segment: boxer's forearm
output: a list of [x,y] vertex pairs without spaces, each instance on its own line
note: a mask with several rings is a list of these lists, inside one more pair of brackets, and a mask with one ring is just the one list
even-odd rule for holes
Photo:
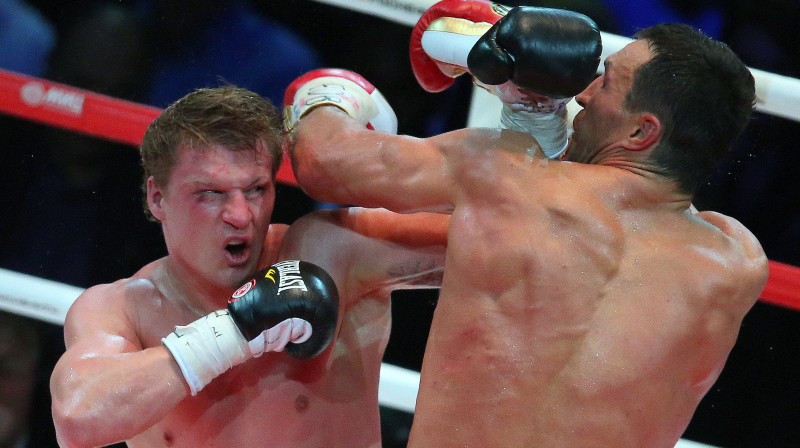
[[89,355],[65,355],[55,367],[51,380],[54,422],[61,447],[84,447],[103,446],[129,439],[150,427],[165,417],[189,392],[177,365],[165,347],[159,346],[137,352],[95,356]]

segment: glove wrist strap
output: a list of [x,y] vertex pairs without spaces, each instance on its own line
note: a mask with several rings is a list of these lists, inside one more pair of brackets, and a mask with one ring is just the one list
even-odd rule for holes
[[227,310],[217,310],[185,326],[176,326],[175,330],[164,338],[162,342],[171,353],[180,368],[192,394],[195,395],[215,378],[232,367],[245,361],[251,357],[247,342],[235,324]]
[[299,89],[295,97],[301,99],[290,106],[285,115],[285,126],[291,133],[299,119],[315,108],[322,106],[333,106],[339,108],[355,119],[365,124],[379,114],[376,106],[368,93],[355,82],[339,77],[323,77],[309,81]]

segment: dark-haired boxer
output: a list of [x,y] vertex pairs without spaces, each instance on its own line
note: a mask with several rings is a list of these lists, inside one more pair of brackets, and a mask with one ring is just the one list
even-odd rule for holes
[[390,292],[397,288],[440,285],[449,217],[433,214],[400,215],[380,209],[341,209],[311,213],[289,226],[269,223],[275,199],[274,176],[282,158],[280,120],[273,105],[253,92],[233,87],[195,90],[166,109],[149,127],[140,151],[145,172],[146,210],[161,224],[169,255],[149,264],[129,278],[90,288],[71,307],[65,325],[66,352],[52,373],[53,414],[60,445],[66,447],[94,447],[124,441],[131,447],[381,447],[380,419],[377,397],[381,362],[390,331]]
[[[539,129],[463,129],[421,140],[366,128],[377,91],[357,74],[321,71],[292,86],[286,124],[293,132],[292,164],[302,188],[319,200],[404,211],[429,210],[452,215],[444,278],[427,346],[409,447],[628,447],[674,447],[698,404],[718,376],[737,337],[741,321],[764,289],[768,263],[758,241],[740,222],[716,212],[692,210],[692,195],[702,176],[726,150],[746,124],[754,104],[754,82],[748,70],[727,47],[686,26],[666,24],[640,31],[638,39],[607,59],[602,77],[583,79],[598,44],[587,18],[564,11],[521,7],[499,16],[489,1],[446,1],[434,6],[460,21],[490,23],[470,49],[465,65],[436,75],[472,74],[483,84],[504,86],[557,100],[573,95],[584,109],[577,114],[565,161],[546,157],[535,137]],[[482,9],[488,20],[458,14]],[[319,102],[319,85],[327,85],[328,99]]]

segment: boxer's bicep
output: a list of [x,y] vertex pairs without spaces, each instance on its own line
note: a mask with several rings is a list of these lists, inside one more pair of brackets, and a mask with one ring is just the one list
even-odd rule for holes
[[164,418],[189,393],[179,368],[165,347],[161,345],[143,349],[132,324],[128,323],[125,310],[113,297],[114,290],[105,285],[88,289],[73,305],[65,323],[65,341],[67,349],[54,367],[50,380],[53,418],[59,440],[64,446],[103,446],[132,438]]

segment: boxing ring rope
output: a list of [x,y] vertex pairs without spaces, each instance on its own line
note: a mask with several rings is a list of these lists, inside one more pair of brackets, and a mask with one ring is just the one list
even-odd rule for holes
[[[118,99],[62,84],[0,69],[0,113],[129,145],[138,146],[149,123],[160,113],[161,109]],[[71,304],[84,290],[80,288],[0,268],[0,309],[56,325],[62,325]],[[757,111],[800,122],[800,80],[751,68],[756,81]],[[437,0],[315,0],[370,15],[413,27],[419,16]],[[382,364],[379,401],[382,406],[413,413],[419,384],[419,373],[393,365]],[[800,311],[800,268],[770,260],[770,272],[768,282],[759,301]],[[481,89],[475,89],[469,120],[470,127],[484,123],[496,124],[498,114],[491,112],[487,115],[473,115],[472,110],[493,111],[497,99],[492,95],[480,96]],[[603,58],[623,47],[631,39],[603,33]],[[277,175],[277,181],[290,185],[297,185],[289,163],[284,163]],[[711,446],[681,439],[675,448],[698,448]]]
[[[756,110],[760,112],[800,122],[800,80],[793,78],[752,68],[750,69],[755,80],[757,101]],[[399,24],[413,27],[424,12],[440,0],[315,0],[316,2],[330,5],[370,15]],[[602,61],[609,55],[618,51],[633,39],[604,32],[601,32],[603,47],[599,69],[603,70]],[[489,101],[496,101],[496,97],[488,96],[482,100]],[[492,123],[498,122],[495,115]]]
[[[0,69],[0,112],[32,121],[138,147],[150,122],[160,114],[162,109],[119,99],[59,83]],[[291,185],[297,185],[289,163],[283,163],[275,178],[280,182]]]

